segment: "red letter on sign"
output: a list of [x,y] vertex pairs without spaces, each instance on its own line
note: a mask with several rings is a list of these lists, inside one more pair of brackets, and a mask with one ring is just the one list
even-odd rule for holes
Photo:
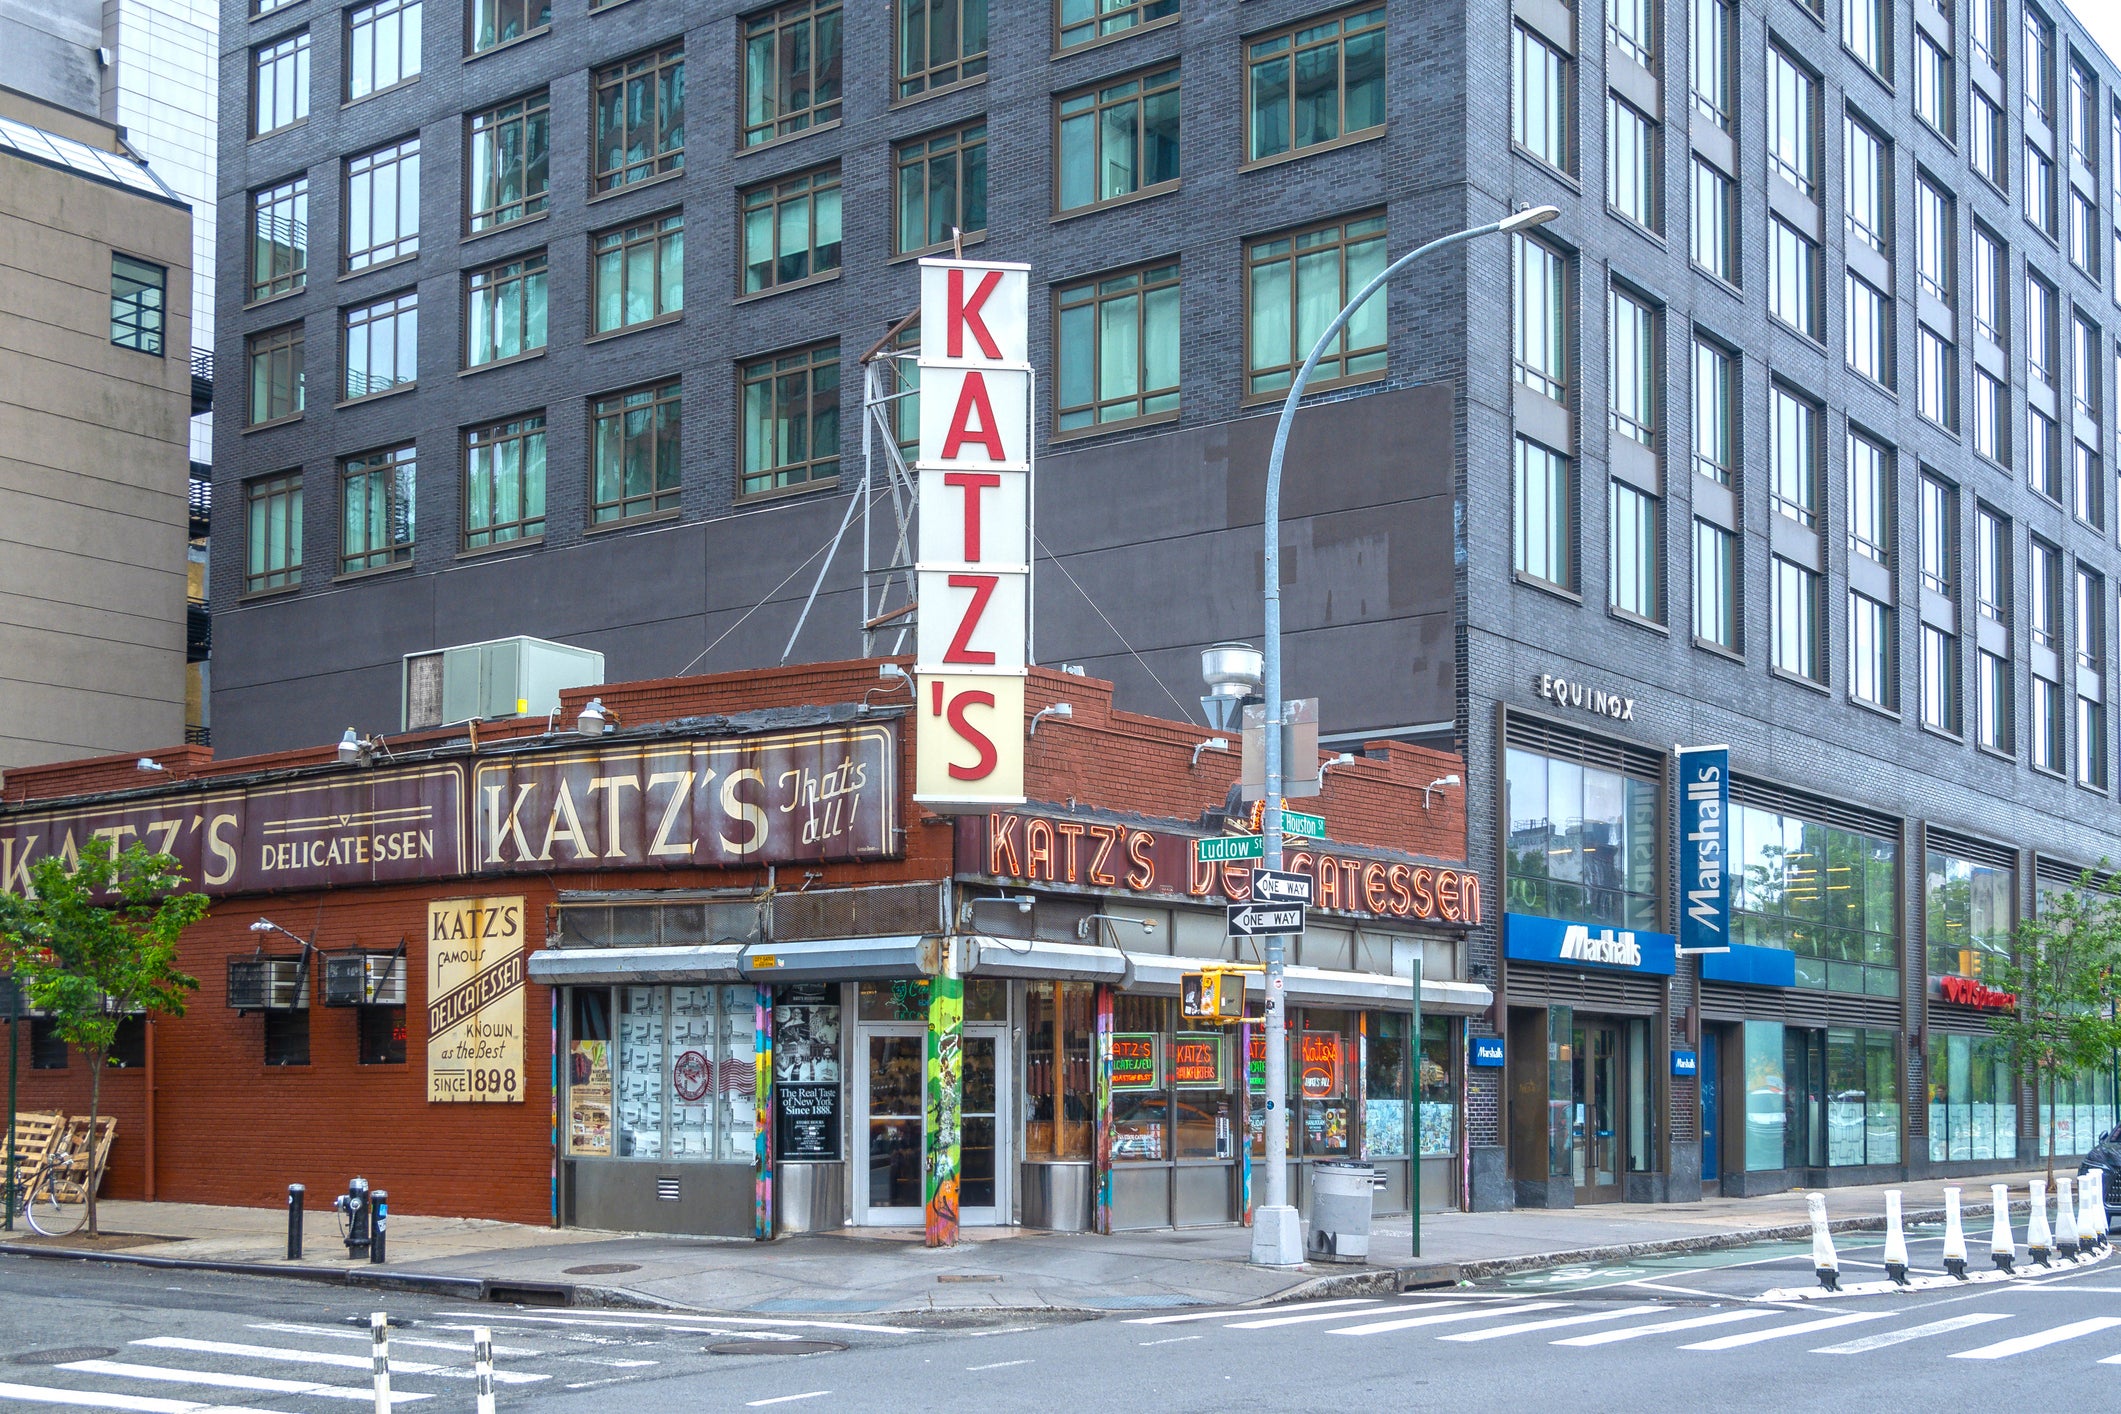
[[1002,271],[990,271],[985,275],[968,301],[964,293],[964,271],[954,267],[948,271],[946,321],[947,357],[964,358],[964,337],[968,328],[986,357],[1001,360],[1001,350],[983,321],[980,311],[985,301],[997,288],[1002,278]]
[[963,490],[963,535],[964,559],[970,563],[982,560],[980,495],[984,490],[999,488],[1001,478],[997,472],[949,472],[943,477],[944,485]]
[[997,660],[992,650],[974,650],[969,645],[969,640],[995,591],[999,575],[953,574],[948,577],[949,586],[954,589],[971,589],[972,599],[944,656],[945,664],[992,665]]
[[[969,441],[980,445],[993,460],[1005,460],[1005,451],[982,373],[971,371],[965,377],[941,454],[945,460],[958,456],[961,445]],[[971,425],[974,413],[979,419],[977,429]]]
[[996,749],[987,737],[964,718],[968,707],[977,705],[992,708],[997,704],[993,693],[967,691],[950,698],[947,711],[947,721],[961,739],[974,746],[978,753],[976,763],[969,768],[951,764],[948,768],[949,777],[959,780],[976,780],[984,778],[992,772],[998,760]]

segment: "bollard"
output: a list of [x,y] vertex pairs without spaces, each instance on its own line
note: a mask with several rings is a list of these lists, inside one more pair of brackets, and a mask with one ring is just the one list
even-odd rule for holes
[[1966,1280],[1967,1247],[1963,1226],[1960,1202],[1961,1188],[1947,1185],[1944,1189],[1946,1213],[1946,1226],[1943,1249],[1943,1266],[1948,1274],[1957,1280]]
[[1887,1232],[1883,1260],[1889,1279],[1899,1286],[1908,1286],[1908,1254],[1902,1227],[1902,1198],[1899,1190],[1889,1190],[1884,1194],[1887,1217]]
[[490,1330],[484,1327],[475,1327],[473,1332],[476,1390],[476,1414],[494,1414],[493,1375]]
[[386,1261],[385,1242],[388,1213],[388,1194],[382,1190],[375,1190],[371,1196],[372,1211],[370,1257],[372,1264],[382,1264]]
[[298,1261],[302,1258],[303,1240],[303,1211],[305,1186],[301,1184],[290,1184],[288,1191],[287,1261]]
[[2091,1185],[2091,1199],[2095,1230],[2102,1247],[2111,1248],[2110,1227],[2104,1189],[2104,1170],[2095,1168],[2087,1175]]
[[2045,1180],[2032,1180],[2030,1186],[2031,1205],[2028,1232],[2028,1256],[2040,1267],[2050,1267],[2052,1239],[2047,1212]]
[[371,1324],[372,1336],[374,1401],[374,1414],[391,1414],[392,1400],[390,1385],[387,1314],[381,1311],[372,1313]]
[[1993,1220],[1991,1246],[1992,1260],[1997,1268],[2007,1273],[2013,1272],[2015,1260],[2015,1239],[2009,1216],[2009,1192],[2006,1184],[1991,1185]]
[[1807,1194],[1807,1207],[1813,1231],[1813,1256],[1816,1274],[1823,1288],[1829,1292],[1838,1291],[1838,1261],[1834,1245],[1827,1223],[1825,1202],[1822,1193]]
[[2074,1217],[2072,1211],[2072,1182],[2066,1178],[2057,1181],[2055,1188],[2056,1207],[2055,1220],[2055,1244],[2057,1252],[2062,1258],[2074,1261],[2078,1254],[2079,1247]]
[[2103,1239],[2103,1204],[2094,1207],[2094,1177],[2089,1171],[2078,1175],[2076,1181],[2077,1223],[2080,1246],[2087,1253],[2095,1252],[2101,1247]]

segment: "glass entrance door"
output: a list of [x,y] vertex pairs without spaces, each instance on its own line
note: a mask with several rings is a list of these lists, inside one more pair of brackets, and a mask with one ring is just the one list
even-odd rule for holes
[[[921,1226],[925,1219],[927,1030],[919,1025],[865,1026],[860,1038],[858,1115],[862,1116],[864,1161],[857,1171],[856,1222],[869,1226]],[[991,1226],[1001,1220],[1003,1177],[1008,1171],[1007,1136],[999,1099],[1007,1093],[1007,1027],[967,1025],[961,1038],[963,1096],[960,1133],[960,1223]]]
[[1622,1145],[1623,1095],[1621,1035],[1617,1026],[1586,1022],[1574,1027],[1572,1054],[1574,1152],[1572,1170],[1577,1203],[1618,1201],[1621,1197],[1624,1150]]
[[1708,1032],[1703,1035],[1699,1044],[1697,1061],[1701,1148],[1701,1176],[1705,1184],[1716,1184],[1720,1178],[1721,1106],[1720,1083],[1720,1033]]

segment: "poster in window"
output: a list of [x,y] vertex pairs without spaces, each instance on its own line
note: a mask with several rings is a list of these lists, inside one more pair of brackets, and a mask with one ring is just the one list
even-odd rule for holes
[[427,927],[428,1099],[430,1103],[522,1103],[526,1092],[524,999],[525,977],[524,900],[523,896],[430,902]]
[[1306,1031],[1301,1034],[1300,1061],[1300,1092],[1305,1099],[1339,1099],[1344,1093],[1343,1038],[1339,1033]]
[[1170,1067],[1174,1086],[1181,1090],[1194,1089],[1217,1090],[1224,1088],[1223,1063],[1223,1036],[1210,1032],[1177,1032],[1173,1038],[1170,1054]]
[[837,987],[826,982],[778,987],[774,1009],[774,1067],[776,1084],[841,1084],[841,1007],[837,999]]
[[607,1040],[576,1040],[571,1043],[569,1061],[569,1152],[576,1155],[606,1156],[610,1155],[612,1092]]
[[1155,1033],[1115,1033],[1112,1038],[1112,1072],[1111,1087],[1114,1092],[1155,1090],[1162,1087],[1158,1055],[1160,1036]]

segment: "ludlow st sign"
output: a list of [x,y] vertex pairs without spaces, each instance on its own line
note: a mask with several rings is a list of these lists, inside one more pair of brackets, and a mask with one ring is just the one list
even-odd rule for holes
[[95,808],[0,813],[0,890],[25,891],[30,863],[50,855],[72,861],[91,838],[107,838],[119,849],[137,840],[174,856],[193,889],[215,896],[464,876],[534,873],[569,867],[623,870],[870,859],[899,854],[897,727],[881,722],[735,737],[495,754],[465,762],[341,769],[315,779],[214,789],[173,789]]

